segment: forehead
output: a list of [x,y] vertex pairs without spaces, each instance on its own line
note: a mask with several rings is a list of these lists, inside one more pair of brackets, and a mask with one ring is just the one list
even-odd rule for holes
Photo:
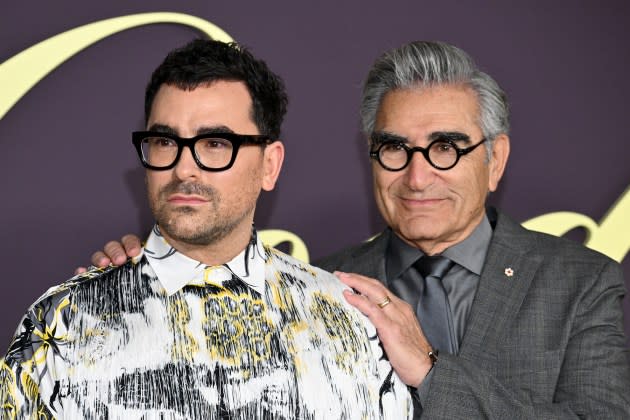
[[424,138],[437,131],[462,132],[472,137],[482,133],[478,123],[478,103],[475,93],[468,87],[457,85],[446,85],[426,88],[410,88],[393,90],[385,94],[377,112],[374,131],[385,131],[411,138],[418,137]]
[[216,81],[209,84],[203,84],[191,90],[181,89],[173,85],[162,85],[159,89],[153,102],[148,122],[149,127],[155,124],[159,124],[171,127],[183,135],[188,132],[193,131],[201,127],[224,126],[242,134],[256,134],[258,131],[252,119],[252,99],[246,86],[243,82],[225,81]]

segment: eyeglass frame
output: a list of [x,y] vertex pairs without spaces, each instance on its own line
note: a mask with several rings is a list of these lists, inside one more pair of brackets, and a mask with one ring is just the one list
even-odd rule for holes
[[[420,152],[428,163],[437,170],[449,170],[456,166],[461,157],[473,151],[480,145],[487,141],[486,136],[477,143],[466,148],[459,148],[453,139],[438,138],[432,141],[426,148],[418,146],[410,147],[402,141],[391,140],[387,141],[379,141],[375,149],[370,150],[369,154],[370,158],[375,159],[383,169],[393,172],[397,172],[406,168],[410,164],[414,152]],[[403,147],[407,154],[407,158],[406,162],[402,167],[395,169],[388,167],[380,160],[380,151],[383,146],[392,144],[396,144]],[[456,152],[456,157],[454,162],[451,166],[445,167],[438,167],[429,157],[429,149],[436,143],[445,143],[450,145]],[[372,134],[372,141],[376,142],[374,138],[376,134]]]
[[[212,172],[218,172],[230,169],[234,163],[241,145],[249,144],[262,145],[267,145],[272,143],[277,140],[267,135],[250,135],[238,134],[230,132],[213,132],[201,134],[188,138],[184,138],[170,133],[154,131],[136,131],[132,133],[132,142],[136,149],[142,164],[145,168],[158,171],[171,169],[176,166],[180,159],[183,148],[187,146],[190,150],[195,162],[201,169]],[[198,157],[194,147],[197,141],[209,138],[219,138],[229,141],[233,147],[231,159],[226,166],[219,168],[213,168],[205,166]],[[174,141],[178,145],[178,150],[173,162],[169,165],[162,167],[157,167],[149,164],[146,160],[142,151],[141,142],[148,137],[160,137],[167,138]]]

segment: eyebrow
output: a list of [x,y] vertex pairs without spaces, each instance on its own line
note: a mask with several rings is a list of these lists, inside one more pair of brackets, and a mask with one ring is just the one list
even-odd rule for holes
[[[429,143],[436,140],[447,140],[467,144],[471,143],[470,136],[464,133],[455,131],[437,131],[429,134],[428,139]],[[393,133],[385,131],[376,131],[371,135],[372,145],[378,145],[384,143],[388,143],[392,142],[397,143],[409,143],[409,139],[403,136],[397,135]]]
[[234,133],[234,131],[228,127],[223,125],[220,125],[216,126],[203,126],[197,129],[197,135],[205,134],[224,133]]
[[470,136],[464,133],[458,132],[452,132],[448,131],[444,132],[439,130],[438,132],[434,132],[429,135],[429,141],[431,142],[437,140],[449,140],[455,142],[459,142],[467,144],[471,142]]
[[148,131],[160,132],[161,133],[176,135],[177,134],[176,130],[172,128],[169,126],[161,124],[152,124],[149,128],[148,126]]
[[[234,131],[228,127],[223,125],[219,125],[215,126],[204,126],[197,128],[196,135],[210,134],[223,133],[234,133]],[[154,124],[149,127],[149,131],[153,131],[178,136],[177,130],[167,125],[163,124]]]
[[371,139],[373,145],[378,145],[384,143],[396,142],[397,143],[408,143],[409,140],[405,137],[394,134],[389,132],[383,131],[372,132]]

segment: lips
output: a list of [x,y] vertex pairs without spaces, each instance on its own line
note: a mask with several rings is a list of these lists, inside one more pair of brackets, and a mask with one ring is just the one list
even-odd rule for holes
[[425,208],[435,206],[440,204],[446,199],[440,198],[419,198],[403,197],[399,197],[399,198],[403,205],[407,207],[418,208]]
[[441,198],[417,198],[401,197],[402,200],[417,203],[431,203],[438,202],[444,200]]
[[207,198],[197,195],[193,195],[175,194],[168,197],[167,201],[172,204],[191,205],[199,205],[208,202]]

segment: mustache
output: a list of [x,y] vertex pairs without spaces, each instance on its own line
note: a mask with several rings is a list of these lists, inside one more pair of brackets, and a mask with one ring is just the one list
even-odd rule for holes
[[212,199],[216,197],[217,193],[215,189],[209,186],[197,183],[176,181],[171,181],[160,189],[160,196],[166,196],[178,193],[182,194],[193,195],[198,195],[208,199]]

